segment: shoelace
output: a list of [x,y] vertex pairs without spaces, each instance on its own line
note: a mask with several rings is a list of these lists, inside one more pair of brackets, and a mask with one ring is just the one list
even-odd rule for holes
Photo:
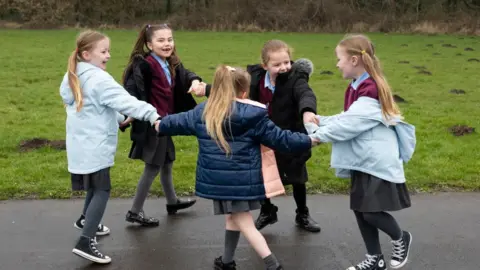
[[96,243],[96,238],[92,238],[90,241],[90,246],[92,251],[98,256],[102,258],[104,257],[104,255],[98,251],[97,247],[96,249],[97,241]]
[[367,259],[358,264],[357,267],[360,269],[367,269],[373,266],[374,266],[375,263],[377,258],[376,256],[367,255]]
[[402,238],[399,240],[391,241],[393,245],[392,256],[392,258],[398,261],[399,261],[403,260],[405,252],[405,244]]
[[[98,225],[98,230],[101,231],[105,230],[104,229],[104,226],[101,224]],[[82,219],[81,220],[80,222],[82,229],[84,225],[85,227],[85,219],[84,218]]]

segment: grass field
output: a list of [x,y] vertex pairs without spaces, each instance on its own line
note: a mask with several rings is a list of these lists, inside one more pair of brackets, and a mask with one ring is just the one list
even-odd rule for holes
[[[396,93],[409,102],[400,104],[407,121],[415,125],[417,129],[417,148],[413,160],[405,166],[410,189],[418,191],[462,190],[480,190],[480,151],[478,131],[480,127],[480,61],[480,37],[386,35],[382,34],[371,34],[388,79]],[[0,30],[0,115],[0,199],[41,198],[68,198],[72,196],[65,152],[48,147],[27,152],[20,152],[18,146],[23,139],[44,138],[52,140],[65,139],[65,114],[58,91],[59,85],[66,69],[68,55],[75,48],[74,41],[78,32],[73,30],[32,31],[22,30]],[[210,82],[216,65],[220,63],[242,66],[259,62],[260,47],[268,39],[276,38],[285,40],[295,49],[294,58],[307,57],[313,61],[316,69],[310,83],[317,96],[319,113],[326,115],[342,111],[344,90],[349,82],[343,81],[335,67],[334,48],[343,35],[272,33],[263,34],[196,32],[175,32],[177,49],[184,64]],[[143,167],[141,162],[127,159],[130,143],[129,134],[121,132],[115,166],[112,171],[112,196],[121,197],[132,196]],[[329,169],[330,146],[322,146],[315,149],[313,158],[308,163],[310,180],[308,184],[309,192],[343,192],[347,190],[349,181],[335,178],[333,171]],[[176,137],[177,160],[174,166],[174,181],[179,194],[188,194],[194,192],[194,175],[196,163],[197,146],[196,139],[189,137]],[[119,81],[137,34],[133,31],[117,30],[106,32],[112,39],[112,58],[108,65],[108,71]],[[477,127],[477,132],[460,137],[454,136],[447,130],[455,124]],[[161,188],[158,180],[152,187],[152,194],[161,195]],[[451,89],[463,89],[465,94],[450,94]],[[332,71],[333,75],[321,74],[322,71]]]

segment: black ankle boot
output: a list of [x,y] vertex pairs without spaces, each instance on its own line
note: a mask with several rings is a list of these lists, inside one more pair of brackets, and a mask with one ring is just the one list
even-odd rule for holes
[[107,264],[111,262],[111,258],[101,253],[97,248],[97,243],[94,238],[84,237],[86,236],[81,236],[75,247],[72,251],[75,254],[91,261],[101,264]]
[[185,200],[177,199],[177,202],[173,204],[167,204],[166,206],[167,212],[169,215],[173,215],[174,214],[179,210],[191,207],[192,206],[196,203],[196,200],[194,199],[189,199]]
[[236,270],[236,265],[235,261],[228,263],[227,264],[223,263],[222,258],[221,256],[214,260],[214,269],[217,270]]
[[296,221],[297,226],[307,231],[312,232],[319,232],[322,230],[321,229],[317,222],[312,219],[309,215],[309,211],[307,207],[303,208],[305,209],[297,209],[296,212],[297,213],[295,221]]
[[260,214],[257,219],[255,223],[256,229],[260,230],[269,225],[276,223],[278,220],[277,211],[278,213],[278,207],[272,204],[268,205],[266,205],[262,206]]

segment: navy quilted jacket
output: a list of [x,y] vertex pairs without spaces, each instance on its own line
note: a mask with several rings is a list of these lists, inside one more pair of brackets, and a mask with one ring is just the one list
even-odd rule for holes
[[219,200],[261,200],[266,198],[262,175],[261,152],[261,145],[284,152],[298,152],[305,151],[311,148],[311,141],[308,135],[279,129],[268,117],[264,104],[256,103],[254,106],[242,100],[237,100],[234,104],[234,110],[231,117],[231,135],[226,138],[232,151],[229,157],[207,133],[205,124],[202,120],[203,111],[206,103],[201,103],[193,109],[187,112],[169,115],[163,118],[160,125],[160,132],[167,135],[192,135],[198,137],[199,149],[196,172],[196,195],[203,198]]

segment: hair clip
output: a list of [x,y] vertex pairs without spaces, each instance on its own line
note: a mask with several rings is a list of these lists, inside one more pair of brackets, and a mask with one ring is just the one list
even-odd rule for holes
[[149,29],[151,26],[149,23],[146,28],[147,29]]

